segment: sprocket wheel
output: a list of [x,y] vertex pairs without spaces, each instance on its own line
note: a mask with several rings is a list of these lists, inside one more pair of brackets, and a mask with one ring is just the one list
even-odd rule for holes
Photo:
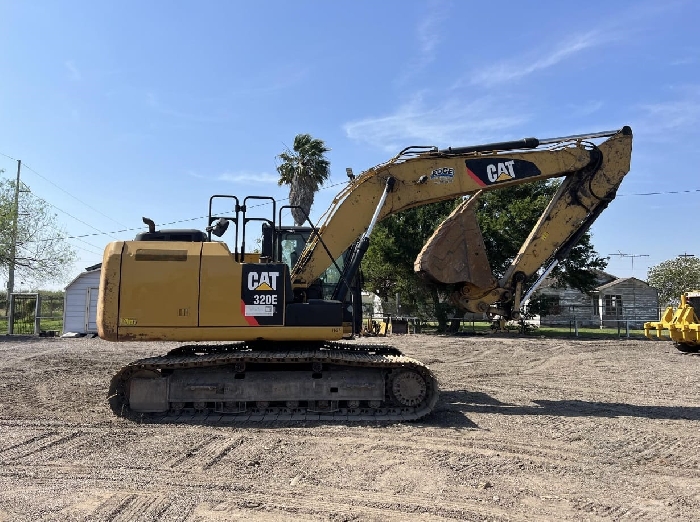
[[393,374],[391,381],[391,392],[394,399],[403,406],[416,406],[422,403],[427,397],[427,385],[425,379],[420,373],[413,370],[402,370]]

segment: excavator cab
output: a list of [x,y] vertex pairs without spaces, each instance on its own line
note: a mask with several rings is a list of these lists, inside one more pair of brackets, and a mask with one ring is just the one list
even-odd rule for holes
[[[262,238],[261,259],[269,259],[286,264],[291,273],[305,249],[314,231],[314,226],[285,226],[281,225],[273,226],[267,222],[262,224]],[[302,291],[295,291],[295,301],[303,302],[311,299],[318,300],[333,300],[334,294],[338,285],[345,274],[346,267],[355,245],[347,249],[310,285]],[[344,337],[350,337],[360,331],[362,326],[361,273],[357,273],[350,283],[350,290],[344,300],[343,313],[343,319]]]

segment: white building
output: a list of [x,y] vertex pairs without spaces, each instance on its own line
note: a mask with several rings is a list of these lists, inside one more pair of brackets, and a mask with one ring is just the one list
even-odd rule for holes
[[63,333],[70,332],[84,334],[97,332],[96,318],[97,314],[97,304],[101,270],[101,263],[87,268],[70,283],[66,286],[65,290],[63,320]]

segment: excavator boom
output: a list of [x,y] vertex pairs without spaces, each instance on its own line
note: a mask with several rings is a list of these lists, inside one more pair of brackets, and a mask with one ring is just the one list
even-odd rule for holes
[[[364,172],[338,195],[322,220],[318,236],[309,243],[292,273],[292,283],[298,290],[317,278],[330,263],[328,254],[337,258],[368,226],[388,178],[394,179],[393,189],[379,211],[379,219],[413,207],[466,195],[471,195],[435,232],[417,259],[415,269],[440,282],[462,284],[461,294],[454,299],[465,311],[486,312],[495,301],[517,301],[512,309],[518,309],[523,282],[534,274],[552,256],[562,259],[612,199],[630,167],[632,132],[628,126],[616,131],[542,140],[531,138],[519,141],[460,148],[419,150],[407,149],[390,161]],[[477,196],[482,192],[553,177],[564,177],[564,181],[504,276],[498,281],[491,274],[473,207]],[[590,140],[609,138],[597,145]],[[321,241],[327,248],[317,248]],[[505,313],[502,309],[490,311]]]
[[[609,197],[609,190],[599,188],[599,184],[617,186],[630,167],[632,134],[629,126],[617,131],[545,140],[514,142],[525,146],[545,143],[545,147],[532,150],[503,151],[486,146],[489,150],[480,150],[484,147],[419,151],[409,148],[390,160],[363,173],[338,194],[330,207],[322,217],[318,235],[310,242],[292,272],[292,282],[295,287],[302,287],[317,278],[330,264],[327,251],[318,247],[321,241],[327,246],[331,256],[336,258],[366,230],[389,177],[394,178],[396,184],[379,213],[379,220],[407,209],[478,192],[498,189],[542,179],[561,177],[569,178],[592,171],[600,172],[590,186],[591,199]],[[587,136],[595,137],[608,136],[607,140],[598,146],[588,141]]]

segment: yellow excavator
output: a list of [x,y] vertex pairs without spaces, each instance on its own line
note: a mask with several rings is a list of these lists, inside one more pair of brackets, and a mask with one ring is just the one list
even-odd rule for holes
[[[631,164],[632,130],[627,126],[619,130],[541,140],[535,138],[459,148],[409,147],[387,162],[363,172],[339,193],[316,227],[283,227],[273,197],[215,195],[210,199],[207,230],[157,230],[153,222],[145,218],[149,231],[138,234],[134,241],[115,241],[106,246],[102,267],[97,319],[100,338],[112,341],[155,341],[208,342],[181,346],[162,356],[138,360],[121,369],[111,381],[109,400],[114,413],[132,418],[158,417],[173,420],[188,416],[223,416],[252,420],[355,419],[414,420],[429,414],[438,400],[438,384],[429,367],[391,347],[343,342],[361,325],[358,274],[374,225],[383,218],[417,206],[462,196],[469,196],[435,232],[416,261],[415,269],[438,281],[457,284],[455,299],[463,309],[518,318],[525,283],[549,261],[546,273],[567,254],[612,199]],[[473,205],[481,192],[556,177],[565,178],[503,278],[492,277]],[[246,227],[252,221],[262,222],[262,252],[246,252]],[[273,214],[265,218],[250,217],[251,202],[269,202]],[[233,250],[211,236],[221,237],[233,225]],[[230,202],[230,212],[212,212],[216,199]]]

